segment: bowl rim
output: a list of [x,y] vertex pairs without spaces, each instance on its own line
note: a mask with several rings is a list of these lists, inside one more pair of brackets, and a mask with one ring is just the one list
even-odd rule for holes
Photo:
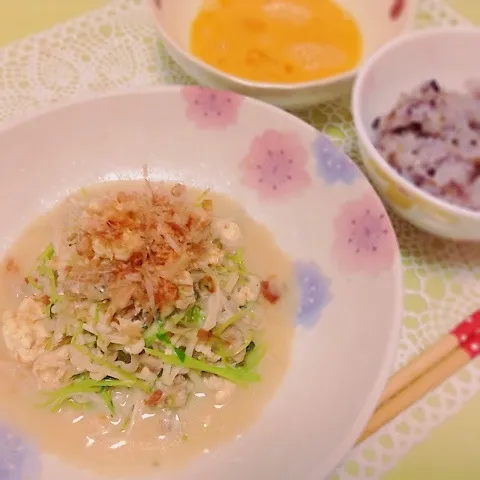
[[480,222],[480,213],[465,207],[458,206],[421,189],[406,179],[391,166],[380,153],[374,145],[368,131],[369,127],[365,123],[362,117],[361,101],[365,94],[365,84],[367,75],[377,67],[378,62],[388,55],[393,55],[404,46],[414,44],[428,38],[436,38],[444,36],[475,35],[480,39],[480,29],[473,26],[453,26],[449,27],[440,27],[410,32],[394,39],[383,46],[368,59],[360,69],[353,87],[351,105],[353,120],[358,137],[368,153],[369,157],[403,189],[408,193],[417,195],[440,209],[444,210],[453,215]]
[[[391,308],[391,327],[386,341],[382,360],[369,393],[363,400],[363,404],[349,430],[345,432],[343,438],[332,450],[330,454],[322,464],[318,464],[307,478],[313,480],[326,477],[348,456],[377,406],[378,401],[392,371],[398,348],[404,312],[404,295],[403,272],[399,242],[394,229],[395,239],[395,258],[391,268],[392,272],[392,283],[395,290],[394,298]],[[153,86],[127,87],[105,92],[90,92],[71,98],[67,98],[56,103],[33,108],[22,115],[0,125],[0,135],[7,134],[11,130],[23,124],[60,111],[68,108],[113,98],[119,98],[127,96],[173,94],[179,95],[183,85],[151,85]],[[297,124],[318,132],[314,127],[295,115],[285,110],[252,97],[234,93],[262,109],[273,110],[278,114],[293,119]],[[389,222],[393,230],[392,217],[388,215]],[[220,90],[207,87],[199,87],[215,91]],[[376,196],[380,199],[378,193],[370,186]],[[367,183],[369,178],[362,173]]]
[[[345,72],[321,79],[294,83],[286,83],[258,82],[249,80],[230,74],[210,65],[192,54],[186,49],[180,46],[166,31],[157,17],[159,7],[158,0],[147,0],[153,15],[154,22],[160,36],[165,44],[170,46],[189,61],[210,74],[218,76],[223,80],[247,89],[270,90],[275,90],[279,92],[291,92],[315,87],[317,88],[326,87],[340,83],[354,80],[362,66],[371,58],[371,55],[361,59],[358,63],[356,67]],[[411,30],[416,13],[418,0],[413,0],[408,3],[406,8],[410,9],[404,31],[400,32],[395,38],[403,35]]]

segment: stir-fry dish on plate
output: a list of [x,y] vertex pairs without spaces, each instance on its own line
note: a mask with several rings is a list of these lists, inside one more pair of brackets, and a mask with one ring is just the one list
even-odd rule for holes
[[47,244],[25,279],[25,296],[17,308],[4,313],[2,327],[4,343],[10,355],[33,375],[40,390],[40,407],[54,412],[72,410],[83,414],[91,412],[102,416],[119,432],[129,432],[136,422],[157,412],[178,411],[186,408],[198,392],[214,396],[217,404],[236,390],[261,381],[259,367],[268,349],[262,333],[267,310],[277,307],[289,291],[287,283],[275,275],[263,277],[248,269],[244,257],[244,234],[240,225],[228,217],[217,214],[215,200],[210,193],[187,189],[184,185],[155,184],[148,181],[140,187],[110,190],[84,191],[69,198],[53,231],[51,243]]

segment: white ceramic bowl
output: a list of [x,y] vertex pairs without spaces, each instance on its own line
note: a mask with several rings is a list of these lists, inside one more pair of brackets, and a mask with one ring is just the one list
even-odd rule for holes
[[[209,65],[192,55],[189,50],[189,41],[191,25],[204,0],[149,0],[160,36],[169,54],[191,77],[204,86],[229,90],[265,101],[287,109],[299,109],[314,105],[350,92],[355,71],[321,80],[292,84],[279,84],[251,82],[225,73]],[[391,39],[411,29],[416,11],[417,0],[338,0],[352,14],[358,23],[364,39],[364,51],[361,63],[371,56],[374,51]]]
[[[0,203],[0,253],[4,251],[28,222],[72,191],[101,180],[140,178],[143,164],[148,164],[152,179],[165,179],[224,192],[240,202],[253,218],[267,226],[294,263],[302,305],[295,322],[292,356],[284,381],[256,423],[237,438],[205,454],[175,473],[162,473],[161,479],[243,480],[247,478],[320,480],[326,476],[349,450],[370,417],[389,374],[398,339],[403,302],[400,258],[396,238],[382,203],[360,170],[323,135],[297,118],[271,106],[235,94],[192,87],[168,87],[134,93],[114,94],[61,107],[0,131],[0,150],[5,161],[0,163],[0,190],[5,201]],[[1,452],[0,471],[9,463],[19,470],[27,462],[40,461],[42,468],[29,475],[29,480],[43,479],[95,480],[97,476],[86,472],[42,451],[36,456],[18,439],[4,444],[6,432],[0,427]],[[0,411],[0,418],[8,423],[8,412]],[[159,478],[158,474],[137,479]]]
[[436,79],[442,87],[459,91],[464,90],[468,81],[480,80],[480,72],[474,60],[480,48],[480,29],[460,27],[436,29],[416,32],[398,39],[385,46],[366,63],[359,73],[353,91],[353,118],[358,135],[362,158],[370,176],[383,198],[404,218],[418,227],[434,234],[456,240],[480,241],[480,213],[458,207],[428,194],[399,175],[382,157],[371,142],[372,132],[371,126],[373,119],[388,112],[394,105],[401,93],[409,92],[420,84],[431,79]]

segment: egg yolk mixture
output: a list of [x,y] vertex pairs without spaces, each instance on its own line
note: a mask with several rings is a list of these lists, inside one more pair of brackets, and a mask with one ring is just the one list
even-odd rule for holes
[[308,81],[332,76],[354,69],[359,60],[362,52],[362,38],[358,27],[352,16],[332,0],[208,0],[193,21],[190,38],[190,48],[193,54],[209,64],[223,71],[248,80],[277,83],[291,83]]

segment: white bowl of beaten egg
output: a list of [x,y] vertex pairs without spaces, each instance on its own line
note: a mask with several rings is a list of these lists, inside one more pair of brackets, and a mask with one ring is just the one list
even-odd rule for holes
[[385,200],[403,217],[418,227],[431,233],[455,240],[480,241],[480,76],[471,58],[480,47],[480,31],[474,27],[435,29],[413,33],[386,46],[368,61],[358,76],[353,93],[353,115],[364,163],[372,180]]
[[290,0],[286,1],[260,0],[150,0],[155,21],[161,38],[169,54],[189,75],[203,86],[230,90],[290,109],[301,109],[349,93],[356,70],[374,51],[393,38],[411,29],[416,9],[416,0]]
[[0,131],[0,149],[7,160],[0,165],[1,192],[6,200],[0,204],[1,231],[0,436],[9,431],[0,459],[0,471],[7,467],[31,480],[128,478],[135,479],[218,480],[324,478],[351,448],[373,410],[390,371],[400,327],[402,298],[401,266],[396,238],[383,204],[357,166],[326,137],[302,121],[274,107],[228,92],[192,87],[173,87],[100,97],[60,108]]

